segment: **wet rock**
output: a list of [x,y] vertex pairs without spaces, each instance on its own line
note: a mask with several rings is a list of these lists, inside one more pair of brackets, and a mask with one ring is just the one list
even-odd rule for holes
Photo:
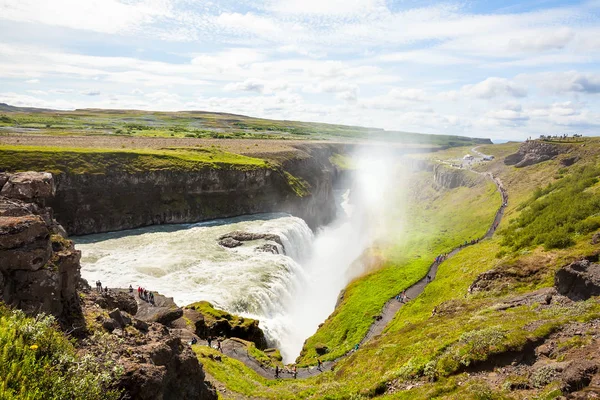
[[279,254],[279,250],[277,246],[273,244],[267,243],[264,244],[256,248],[256,251],[259,252],[265,252],[275,254]]
[[591,261],[587,259],[582,259],[563,267],[556,272],[555,277],[555,286],[560,293],[575,301],[581,300],[585,300],[593,296],[600,295],[600,264]]
[[278,235],[270,234],[264,234],[248,232],[240,231],[234,231],[223,235],[219,239],[219,243],[226,239],[232,239],[235,241],[241,242],[259,240],[266,240],[273,241],[283,246],[281,239]]
[[44,172],[31,172],[11,173],[0,191],[0,195],[16,199],[43,204],[55,195],[55,186],[52,174]]
[[224,247],[230,248],[234,248],[243,245],[243,243],[230,237],[226,237],[226,238],[219,239],[218,244]]

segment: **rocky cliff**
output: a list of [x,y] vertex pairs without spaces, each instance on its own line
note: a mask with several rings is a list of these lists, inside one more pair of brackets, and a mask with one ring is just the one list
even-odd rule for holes
[[484,178],[474,173],[474,172],[463,169],[459,169],[442,164],[435,164],[433,168],[434,178],[434,183],[438,188],[453,189],[461,186],[468,187],[473,187],[483,180]]
[[112,170],[102,174],[85,174],[63,173],[54,175],[57,185],[56,195],[51,202],[57,218],[69,234],[78,235],[127,229],[157,224],[185,223],[264,212],[287,212],[302,218],[313,228],[330,222],[336,216],[332,189],[337,170],[328,160],[336,149],[328,145],[304,147],[289,157],[278,161],[276,166],[243,170],[230,168],[208,168],[197,171],[170,169],[130,173]]
[[569,147],[556,144],[548,143],[537,140],[533,140],[522,143],[517,153],[512,154],[506,157],[504,163],[507,165],[513,165],[518,168],[536,164],[545,161],[555,158],[559,154],[567,152]]
[[4,174],[0,182],[2,186],[0,193],[0,298],[7,304],[21,309],[30,315],[42,312],[56,315],[63,324],[67,324],[80,313],[78,296],[76,290],[80,277],[79,266],[80,252],[74,249],[73,244],[61,235],[62,229],[53,218],[52,209],[44,206],[54,195],[54,186],[51,174],[43,173],[26,172],[8,175]]
[[[76,345],[82,353],[100,360],[111,359],[122,367],[124,372],[115,384],[123,393],[124,398],[155,400],[178,399],[217,399],[216,391],[206,382],[202,366],[189,346],[163,324],[156,322],[149,323],[132,318],[130,313],[137,315],[137,302],[128,294],[94,293],[80,277],[80,253],[66,237],[62,228],[53,217],[53,209],[44,205],[52,202],[56,190],[50,173],[25,172],[12,174],[0,174],[0,300],[12,307],[21,309],[31,316],[43,313],[55,315],[65,331],[79,338]],[[98,330],[107,333],[98,336]]]

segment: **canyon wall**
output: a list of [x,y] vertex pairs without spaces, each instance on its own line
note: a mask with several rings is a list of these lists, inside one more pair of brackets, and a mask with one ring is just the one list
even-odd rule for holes
[[122,171],[110,171],[103,174],[83,174],[63,173],[54,175],[57,186],[56,195],[50,202],[57,219],[71,236],[128,229],[158,224],[188,223],[265,212],[286,212],[304,219],[312,229],[330,222],[336,216],[332,189],[338,170],[329,160],[333,152],[343,149],[342,145],[313,145],[299,146],[298,151],[288,154],[270,155],[274,158],[270,167],[241,169],[229,168],[208,168],[197,171],[170,169],[129,173]]

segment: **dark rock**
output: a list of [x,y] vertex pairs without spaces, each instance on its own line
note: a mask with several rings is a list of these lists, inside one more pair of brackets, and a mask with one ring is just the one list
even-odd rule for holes
[[0,195],[12,198],[40,204],[44,205],[46,201],[51,199],[55,194],[55,186],[52,174],[43,172],[22,172],[10,174],[7,181],[3,186]]
[[104,293],[95,297],[95,302],[101,307],[105,309],[112,309],[117,308],[122,311],[126,312],[132,315],[136,315],[138,309],[138,305],[134,297],[122,291],[118,290],[119,291],[111,291],[107,293]]
[[118,325],[118,324],[115,320],[111,319],[107,319],[102,322],[102,324],[103,328],[110,332],[114,331],[114,330]]
[[255,233],[240,231],[234,231],[221,236],[219,239],[219,244],[223,245],[222,242],[229,239],[232,239],[234,243],[238,242],[237,246],[241,245],[241,242],[259,240],[261,239],[266,240],[273,241],[283,246],[281,239],[278,235],[270,234],[265,234]]
[[279,254],[279,250],[277,246],[273,244],[267,243],[264,244],[256,248],[256,251],[259,252],[265,252],[275,254]]
[[5,173],[0,173],[0,192],[3,187],[8,180],[9,178],[9,174]]
[[125,371],[117,385],[124,390],[128,398],[147,400],[203,399],[210,400],[217,399],[216,392],[210,383],[206,382],[202,366],[189,346],[185,345],[180,339],[170,334],[169,330],[157,329],[154,323],[143,337],[144,344],[135,346],[125,339],[125,344],[130,350],[123,353],[133,355],[120,359]]
[[592,377],[598,370],[598,366],[595,362],[586,360],[578,360],[571,363],[563,372],[561,378],[561,390],[565,393],[569,393],[580,390],[589,385]]
[[122,317],[120,310],[117,308],[115,308],[115,309],[110,312],[109,311],[109,316],[115,321],[118,326],[122,328],[123,327],[126,325],[125,322]]
[[560,294],[562,294],[575,301],[581,300],[585,300],[593,296],[600,295],[600,264],[595,263],[587,259],[582,259],[563,267],[556,272],[555,277],[555,286]]
[[562,166],[566,167],[570,166],[574,164],[581,159],[577,156],[574,156],[572,157],[563,158],[560,162]]
[[518,168],[529,166],[555,158],[557,155],[569,151],[566,147],[534,140],[535,141],[527,141],[521,145],[517,153],[505,157],[504,162],[507,165],[513,165]]
[[322,344],[318,344],[315,346],[315,350],[318,355],[322,355],[326,354],[329,350],[327,346]]
[[172,322],[183,316],[183,309],[179,308],[165,309],[159,310],[156,314],[155,321],[160,323],[164,325],[167,325]]
[[149,323],[152,322],[157,322],[164,325],[168,325],[183,316],[183,309],[177,306],[173,300],[173,298],[166,297],[154,292],[154,304],[151,304],[145,301],[140,301],[135,318]]
[[149,330],[149,324],[143,321],[138,319],[134,319],[133,322],[133,326],[137,329],[144,332]]

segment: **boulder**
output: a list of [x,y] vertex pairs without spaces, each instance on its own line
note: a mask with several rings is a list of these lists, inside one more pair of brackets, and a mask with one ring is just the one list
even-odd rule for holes
[[569,365],[563,372],[561,378],[561,390],[565,393],[569,393],[580,390],[589,385],[593,376],[598,370],[598,366],[595,362],[587,360],[576,360]]
[[148,323],[153,322],[157,322],[164,325],[168,325],[183,316],[183,309],[177,306],[173,300],[173,298],[166,297],[154,292],[154,305],[142,300],[140,300],[138,304],[138,310],[134,317]]
[[560,294],[569,297],[572,301],[585,300],[591,297],[600,295],[600,264],[587,259],[581,259],[561,268],[555,273],[555,286]]
[[597,232],[593,234],[591,241],[591,244],[596,244],[600,243],[600,231]]
[[50,257],[52,252],[50,240],[50,229],[40,216],[31,214],[14,217],[0,216],[0,258],[3,262],[0,265],[0,270],[17,269],[22,269],[37,270],[46,264]]
[[230,248],[234,248],[240,246],[244,245],[243,244],[242,242],[229,237],[219,239],[218,244],[224,247]]
[[109,314],[109,315],[116,323],[121,328],[125,326],[126,324],[123,318],[119,309],[118,308],[114,308]]
[[124,390],[128,398],[144,400],[163,400],[188,399],[217,400],[216,392],[210,383],[205,381],[205,375],[201,365],[190,347],[182,342],[179,338],[172,335],[169,330],[156,324],[152,324],[146,334],[139,339],[132,339],[124,338],[123,346],[128,349],[119,349],[124,356],[119,359],[125,371],[118,381],[118,387]]
[[134,297],[125,292],[121,291],[109,291],[109,293],[104,293],[95,297],[94,300],[99,306],[105,309],[112,309],[117,308],[122,311],[126,312],[132,315],[136,314],[138,310],[138,305]]
[[0,195],[16,199],[43,204],[48,200],[54,197],[56,191],[52,174],[44,172],[31,172],[11,173],[0,191]]

